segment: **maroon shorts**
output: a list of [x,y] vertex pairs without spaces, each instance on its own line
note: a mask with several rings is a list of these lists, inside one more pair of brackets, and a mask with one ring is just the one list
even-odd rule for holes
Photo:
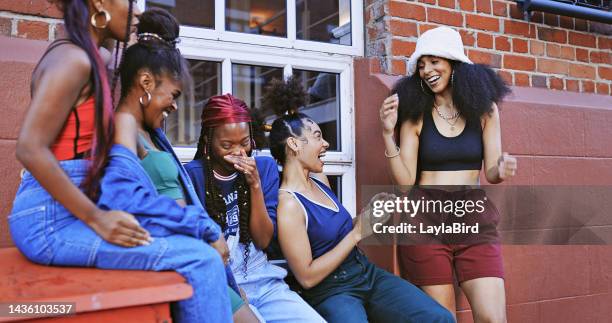
[[[473,200],[471,201],[486,200],[484,204],[484,212],[467,215],[456,220],[470,224],[479,223],[480,233],[473,235],[450,234],[434,237],[425,237],[419,236],[419,240],[414,240],[408,243],[402,243],[398,246],[399,260],[402,277],[419,286],[428,285],[453,284],[453,271],[459,283],[477,278],[490,277],[498,277],[503,278],[503,266],[499,236],[497,228],[500,219],[500,215],[496,207],[489,200],[485,199],[486,194],[483,190],[472,189],[449,192],[437,189],[427,189],[419,188],[410,193],[413,199],[434,200]],[[415,218],[427,225],[439,225],[442,218],[435,214],[428,214]],[[446,217],[447,220],[453,217]]]
[[504,278],[504,273],[500,244],[481,244],[479,245],[402,245],[398,246],[400,268],[402,277],[419,286],[430,285],[453,284],[453,268],[459,283],[477,278],[490,277]]

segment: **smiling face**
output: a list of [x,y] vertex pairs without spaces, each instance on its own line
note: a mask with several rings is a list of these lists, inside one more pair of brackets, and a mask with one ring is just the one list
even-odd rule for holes
[[452,67],[449,60],[434,56],[423,56],[419,58],[417,65],[417,69],[420,77],[429,87],[433,93],[438,94],[444,91],[451,86],[450,82],[452,73]]
[[[153,79],[150,73],[146,73],[149,75],[142,76],[148,80],[143,88],[148,90],[151,95],[151,100],[143,108],[143,125],[145,128],[152,129],[161,128],[165,119],[171,113],[177,110],[176,100],[181,94],[181,83],[174,77],[172,77],[165,73]],[[146,93],[142,95],[146,98]]]
[[319,173],[323,171],[324,162],[320,159],[325,156],[325,153],[329,147],[329,143],[323,139],[322,133],[320,127],[313,121],[309,119],[302,119],[304,126],[302,130],[302,135],[298,138],[292,137],[288,139],[289,148],[298,152],[296,157],[305,169],[315,173]]
[[215,127],[213,131],[213,136],[211,146],[213,154],[212,157],[217,171],[221,171],[226,174],[230,174],[236,171],[232,163],[226,161],[223,157],[228,155],[241,156],[241,150],[244,150],[247,155],[249,155],[252,149],[249,122],[241,122],[239,123],[233,123],[225,124]]

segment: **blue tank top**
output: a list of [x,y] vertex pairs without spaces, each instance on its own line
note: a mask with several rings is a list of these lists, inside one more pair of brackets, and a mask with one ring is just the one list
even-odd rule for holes
[[330,188],[316,179],[311,178],[315,184],[335,205],[334,209],[311,200],[305,196],[297,192],[281,189],[280,190],[285,191],[293,195],[301,205],[305,214],[307,233],[309,240],[313,259],[317,258],[335,247],[353,228],[352,219],[348,211],[344,208]]
[[438,130],[435,124],[431,113],[425,112],[423,118],[423,123],[421,132],[419,137],[418,160],[418,165],[419,171],[446,171],[469,170],[480,170],[482,165],[483,154],[482,129],[479,122],[472,120],[466,120],[465,128],[460,134],[454,137],[447,137],[442,135]]

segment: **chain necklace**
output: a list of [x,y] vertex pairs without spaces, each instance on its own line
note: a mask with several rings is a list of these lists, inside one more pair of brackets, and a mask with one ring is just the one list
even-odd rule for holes
[[[460,113],[461,112],[457,111],[451,115],[444,115],[439,109],[434,100],[433,104],[436,111],[440,118],[442,118],[446,123],[450,125],[451,132],[455,130],[455,124],[458,122]],[[453,122],[449,121],[451,120],[455,120]]]

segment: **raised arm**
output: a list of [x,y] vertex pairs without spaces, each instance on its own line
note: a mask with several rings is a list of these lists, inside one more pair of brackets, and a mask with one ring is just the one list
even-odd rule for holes
[[510,177],[515,175],[517,167],[517,159],[505,153],[502,153],[501,136],[501,132],[499,112],[497,105],[493,102],[492,112],[483,116],[481,121],[484,123],[483,130],[484,162],[485,176],[488,182],[492,184],[497,184]]
[[282,191],[279,195],[278,218],[278,227],[279,243],[291,269],[301,286],[306,289],[312,288],[318,284],[341,264],[361,239],[360,227],[357,226],[348,234],[331,250],[316,259],[313,259],[308,236],[305,219],[306,215],[299,203],[291,194]]
[[389,164],[394,182],[399,185],[414,185],[416,180],[417,163],[419,139],[418,138],[422,122],[413,122],[409,120],[405,121],[401,124],[399,136],[400,136],[400,147],[396,146],[396,141],[394,135],[398,114],[399,101],[398,97],[395,93],[384,100],[380,110],[380,118],[383,130],[382,133],[385,150],[385,155]]

